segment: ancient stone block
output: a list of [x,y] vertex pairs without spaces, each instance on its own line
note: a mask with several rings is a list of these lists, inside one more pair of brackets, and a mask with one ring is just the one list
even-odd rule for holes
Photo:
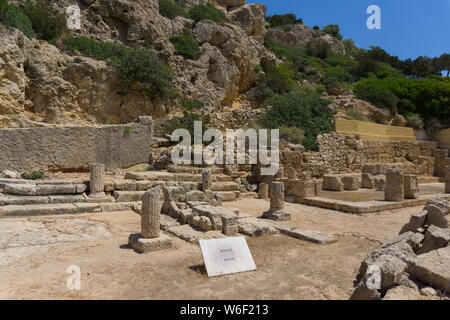
[[322,188],[323,190],[332,191],[344,191],[344,185],[341,180],[341,176],[337,175],[325,175],[323,178]]
[[449,215],[447,215],[443,208],[437,206],[433,204],[427,206],[427,217],[426,222],[429,226],[433,225],[442,228],[448,228],[448,219]]
[[447,166],[446,171],[447,171],[445,177],[445,193],[450,193],[450,166]]
[[447,246],[447,245],[450,241],[450,230],[446,229],[437,228],[437,229],[433,231],[426,234],[425,237],[424,242],[421,248],[418,249],[417,253],[418,255],[430,252],[431,251],[439,249]]
[[411,216],[409,222],[403,226],[400,232],[400,234],[402,234],[408,232],[408,231],[417,232],[417,229],[423,227],[426,221],[427,217],[427,213],[426,211],[422,211],[422,212],[414,214]]
[[396,168],[391,168],[386,170],[386,175],[385,198],[386,201],[391,201],[400,202],[404,200],[404,177],[403,170]]
[[143,194],[142,199],[141,224],[141,233],[143,238],[157,238],[160,234],[160,214],[161,210],[160,197],[159,191],[155,190],[149,190]]
[[360,189],[359,188],[359,181],[358,177],[349,175],[350,176],[345,176],[342,178],[342,182],[344,185],[344,189],[352,191]]
[[171,238],[166,235],[162,234],[156,238],[143,238],[141,234],[131,234],[129,237],[129,246],[133,248],[136,252],[140,253],[144,253],[156,251],[161,250],[168,249],[172,246],[172,242]]
[[420,281],[436,289],[443,290],[448,289],[450,282],[450,268],[447,266],[450,266],[450,247],[447,247],[432,251],[428,253],[424,254],[418,256],[414,266],[410,271],[411,275],[418,279]]
[[419,189],[417,176],[415,175],[406,174],[405,176],[404,174],[404,185],[405,199],[415,199],[419,198]]
[[375,186],[375,181],[373,175],[369,173],[362,173],[362,188],[369,189],[374,189],[376,185]]
[[288,179],[294,180],[297,179],[297,170],[295,168],[291,167],[289,167],[288,170]]

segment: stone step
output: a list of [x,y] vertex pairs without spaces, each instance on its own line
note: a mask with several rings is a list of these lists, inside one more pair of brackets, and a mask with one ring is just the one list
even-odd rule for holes
[[146,192],[144,191],[114,191],[113,195],[116,200],[116,202],[132,202],[141,201],[142,195]]
[[12,195],[8,196],[0,196],[0,206],[13,205],[20,205],[43,204],[47,204],[68,203],[78,203],[86,201],[84,195],[62,195],[40,196],[17,196]]
[[[168,171],[174,173],[180,173],[195,174],[199,174],[201,175],[203,170],[207,168],[203,168],[188,166],[184,166],[172,165],[168,167]],[[212,174],[223,174],[223,168],[213,167],[207,167],[212,170]]]
[[70,204],[66,203],[60,204],[45,204],[21,205],[11,205],[0,207],[0,217],[29,216],[54,215],[67,214],[75,214],[99,212],[118,211],[125,211],[132,210],[136,207],[140,206],[139,202],[125,202],[123,203],[74,203]]
[[240,185],[234,182],[213,182],[211,186],[212,191],[239,191],[240,189]]
[[418,176],[418,184],[425,184],[438,183],[440,182],[440,178],[439,177],[427,176]]
[[283,224],[275,224],[275,228],[279,229],[279,232],[286,235],[297,239],[306,241],[319,244],[328,244],[333,243],[337,241],[336,237],[329,235],[325,233],[313,230],[296,228],[289,225]]
[[17,195],[26,196],[33,196],[56,195],[61,195],[80,194],[85,192],[88,188],[86,184],[72,184],[64,183],[56,184],[44,183],[34,184],[2,183],[0,186],[0,191],[5,194]]

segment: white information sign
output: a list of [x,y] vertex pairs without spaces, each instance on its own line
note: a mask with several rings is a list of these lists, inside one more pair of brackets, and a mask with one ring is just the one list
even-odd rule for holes
[[246,241],[245,237],[233,237],[231,238],[224,238],[204,240],[200,240],[200,246],[208,276],[211,277],[236,273],[251,271],[257,270],[257,269]]

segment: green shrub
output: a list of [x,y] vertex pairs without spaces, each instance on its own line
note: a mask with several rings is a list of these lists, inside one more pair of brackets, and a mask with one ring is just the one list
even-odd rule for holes
[[324,86],[329,90],[337,88],[343,88],[347,85],[346,84],[350,83],[354,81],[354,78],[341,67],[337,66],[338,67],[334,67],[328,68],[325,74],[322,78],[321,80]]
[[285,25],[280,27],[284,32],[288,32],[292,30],[292,27],[288,25]]
[[202,20],[208,19],[218,23],[226,21],[225,20],[225,15],[222,11],[215,8],[212,4],[208,3],[207,5],[201,4],[196,5],[191,8],[188,12],[188,16],[197,23],[198,22]]
[[281,43],[275,41],[271,39],[269,35],[265,39],[264,43],[266,48],[273,52],[277,57],[281,59],[284,57],[293,62],[293,63],[298,70],[303,64],[303,60],[307,58],[307,55],[304,48],[285,45]]
[[55,9],[53,7],[50,1],[46,0],[34,0],[36,1],[27,0],[22,9],[24,14],[30,19],[32,27],[36,33],[38,38],[48,41],[54,41],[58,39],[67,29],[66,24],[66,20],[65,16],[61,14]]
[[36,180],[40,179],[44,176],[44,172],[40,171],[33,170],[33,171],[22,173],[21,176],[23,179],[30,180]]
[[184,32],[182,34],[170,37],[170,41],[174,44],[175,48],[175,55],[181,55],[188,59],[197,60],[202,54],[197,42],[190,33]]
[[348,56],[338,54],[334,54],[325,59],[326,63],[334,67],[335,67],[339,66],[344,68],[347,73],[351,72],[355,67],[357,63],[357,61]]
[[296,77],[296,71],[292,68],[292,64],[288,63],[283,64],[270,66],[266,73],[260,75],[258,79],[258,84],[253,94],[253,98],[254,98],[260,103],[276,94],[286,94],[299,88],[295,79]]
[[342,36],[340,33],[340,27],[337,25],[332,24],[326,26],[321,30],[329,34],[335,38],[339,40],[342,40],[343,37]]
[[371,102],[378,106],[385,107],[396,105],[399,113],[405,116],[415,113],[420,115],[425,120],[433,119],[438,119],[444,122],[450,121],[450,82],[434,79],[385,78],[386,79],[364,79],[358,82],[355,87],[355,93],[357,97]]
[[256,64],[255,66],[254,64],[253,70],[258,73],[262,71],[262,68],[260,64]]
[[410,114],[406,115],[407,122],[407,126],[415,129],[419,129],[419,130],[424,128],[424,122],[422,118],[421,118],[419,114],[417,114],[413,113],[415,114]]
[[333,117],[331,112],[327,107],[330,101],[321,98],[316,93],[308,91],[292,92],[286,95],[277,95],[264,102],[264,106],[272,106],[264,116],[260,120],[261,124],[267,128],[293,127],[302,129],[304,133],[303,145],[309,150],[317,150],[318,145],[316,139],[319,134],[333,131]]
[[149,49],[128,47],[119,43],[109,43],[101,42],[85,37],[69,37],[62,42],[67,50],[77,50],[82,54],[100,60],[106,60],[119,72],[121,80],[128,84],[137,81],[142,89],[144,89],[152,96],[169,97],[173,97],[174,93],[174,88],[172,82],[174,75],[173,71],[170,66],[159,60],[155,53]]
[[331,52],[331,48],[329,44],[325,41],[321,39],[312,39],[307,43],[306,48],[306,53],[311,56],[317,57],[321,59],[325,59],[329,56]]
[[[374,104],[375,106],[383,108],[387,108],[391,110],[395,110],[399,102],[398,97],[386,88],[379,86],[371,86],[372,81],[377,79],[365,79],[356,84],[355,90],[355,94],[357,98],[368,101]],[[369,80],[371,82],[365,82]]]
[[303,23],[302,19],[297,19],[295,14],[291,13],[287,13],[289,14],[279,15],[274,15],[267,18],[268,22],[270,23],[270,27],[285,26],[283,25],[293,24],[300,23],[298,24],[303,24]]
[[357,110],[352,108],[345,111],[346,117],[350,120],[354,120],[366,122],[369,122],[369,120],[364,114]]
[[184,97],[181,101],[182,106],[187,110],[189,111],[201,109],[204,107],[204,102],[199,100],[193,99],[184,99]]
[[316,25],[317,26],[313,26],[313,30],[320,30],[320,27]]
[[35,33],[33,29],[30,21],[28,17],[24,15],[20,8],[14,5],[9,4],[7,0],[0,0],[0,22],[9,27],[16,28],[23,32],[27,37],[31,38],[35,37]]
[[185,9],[176,3],[170,0],[159,0],[159,13],[164,16],[170,19],[174,19],[175,17],[180,16],[184,17],[187,16]]
[[279,138],[292,143],[297,144],[301,144],[304,138],[304,133],[302,129],[294,127],[289,127],[283,126],[279,128]]
[[327,91],[326,87],[322,84],[318,84],[316,87],[316,93],[320,95],[323,93],[327,92]]

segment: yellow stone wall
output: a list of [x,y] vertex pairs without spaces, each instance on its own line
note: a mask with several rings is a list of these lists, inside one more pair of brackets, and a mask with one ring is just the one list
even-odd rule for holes
[[[343,134],[359,134],[361,139],[361,140],[376,141],[393,141],[412,142],[416,141],[413,128],[392,126],[376,124],[372,123],[353,120],[335,119],[335,132]],[[448,136],[450,140],[450,130]]]
[[450,129],[445,129],[447,130],[441,130],[439,137],[439,147],[442,148],[450,149]]

